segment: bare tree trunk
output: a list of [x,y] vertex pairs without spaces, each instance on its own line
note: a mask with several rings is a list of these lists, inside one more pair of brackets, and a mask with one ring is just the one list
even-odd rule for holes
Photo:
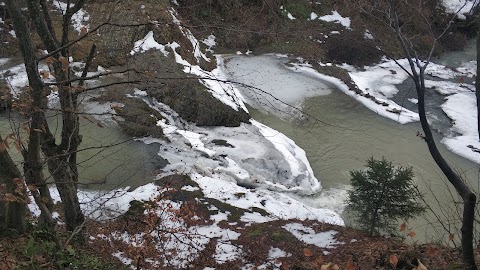
[[[464,205],[463,212],[462,229],[461,227],[462,237],[461,241],[462,247],[462,254],[464,265],[464,269],[473,270],[477,270],[474,254],[473,241],[473,227],[475,216],[476,196],[457,174],[453,170],[442,156],[437,147],[431,130],[426,117],[425,104],[425,85],[424,81],[425,75],[424,73],[426,66],[420,67],[420,74],[418,74],[412,70],[418,97],[418,110],[421,124],[424,134],[424,138],[427,144],[430,153],[436,163],[461,197]],[[413,61],[411,58],[409,61]]]
[[[6,202],[0,201],[0,227],[15,231],[22,234],[26,228],[26,193],[21,173],[9,154],[7,150],[1,151],[0,149],[0,183],[5,186],[5,191],[16,196],[18,201],[8,201]],[[2,136],[0,134],[0,143],[3,142]],[[20,194],[16,191],[17,187],[20,188]],[[21,183],[17,183],[17,181],[21,181]]]
[[69,163],[67,157],[63,156],[64,157],[57,157],[49,158],[48,164],[49,170],[53,173],[52,175],[55,180],[56,184],[58,190],[63,204],[65,217],[66,226],[68,231],[73,231],[79,226],[81,226],[85,219],[80,207],[77,194],[77,190],[73,181],[74,177],[74,173],[70,169]]
[[5,2],[17,36],[17,41],[23,56],[29,82],[32,92],[32,98],[31,119],[29,135],[29,141],[27,150],[22,153],[25,161],[24,166],[25,182],[29,185],[35,186],[39,188],[39,193],[36,191],[32,193],[41,210],[40,222],[52,222],[51,212],[53,205],[52,201],[42,170],[42,162],[40,154],[41,140],[42,132],[45,131],[45,117],[43,109],[42,102],[44,87],[43,83],[38,73],[37,60],[35,53],[35,49],[26,20],[16,2],[17,1],[9,0]]
[[[76,158],[78,147],[81,142],[81,137],[79,133],[79,124],[77,94],[68,82],[59,86],[60,105],[62,110],[62,126],[61,141],[58,146],[55,142],[55,138],[48,133],[44,138],[42,149],[48,160],[48,168],[54,179],[64,207],[65,219],[67,226],[67,230],[72,231],[83,223],[84,217],[79,204],[77,193],[77,182],[78,180]],[[32,1],[29,5],[30,13],[32,18],[38,17],[36,23],[38,33],[49,33],[42,38],[45,45],[51,51],[55,51],[69,42],[68,38],[68,34],[71,17],[83,6],[86,0],[79,0],[74,6],[67,9],[63,17],[61,45],[57,42],[54,34],[49,29],[48,22],[51,21],[48,11],[37,2]],[[54,75],[57,81],[68,81],[70,78],[70,69],[68,65],[69,52],[67,47],[53,57],[57,60],[53,63]],[[41,17],[36,15],[41,13]]]
[[74,5],[69,5],[71,1],[67,1],[67,9],[63,15],[61,36],[59,40],[55,33],[50,16],[48,4],[46,0],[36,0],[26,1],[30,21],[35,25],[35,29],[44,46],[49,52],[53,52],[51,64],[53,68],[52,74],[58,82],[66,82],[60,84],[58,89],[62,115],[62,124],[61,140],[58,145],[54,136],[49,129],[45,116],[44,98],[46,89],[38,73],[38,59],[35,55],[35,50],[26,20],[22,14],[16,1],[8,0],[6,4],[14,23],[14,28],[17,34],[19,45],[22,52],[32,93],[33,103],[31,111],[31,122],[28,149],[23,153],[25,162],[25,175],[27,184],[39,187],[39,194],[33,194],[37,204],[41,204],[45,197],[49,203],[40,206],[44,210],[47,216],[51,218],[51,197],[42,172],[43,162],[40,155],[41,150],[46,157],[48,168],[55,182],[63,204],[67,228],[72,231],[83,224],[84,216],[80,208],[77,193],[77,184],[78,180],[76,158],[78,148],[81,142],[81,136],[79,132],[79,118],[77,112],[77,94],[69,81],[70,77],[69,56],[69,47],[65,46],[69,41],[69,28],[72,16],[82,8],[87,0],[77,0]]
[[477,55],[477,68],[475,84],[476,92],[477,112],[477,126],[478,136],[479,142],[480,140],[480,66],[478,63],[480,63],[480,25],[477,30],[476,49]]

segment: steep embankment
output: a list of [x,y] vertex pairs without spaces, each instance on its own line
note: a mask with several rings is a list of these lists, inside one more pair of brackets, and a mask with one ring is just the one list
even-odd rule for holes
[[[388,52],[394,57],[402,53],[388,26],[375,18],[377,14],[366,12],[357,2],[327,0],[323,1],[291,0],[246,1],[236,0],[229,1],[205,0],[196,1],[186,0],[179,0],[176,8],[184,19],[184,23],[200,40],[212,34],[217,37],[217,51],[224,52],[240,51],[244,52],[249,50],[259,54],[264,53],[290,53],[314,61],[345,63],[361,66],[378,62],[384,54],[377,47]],[[442,1],[420,1],[418,9],[429,10],[429,25],[418,23],[408,29],[408,35],[415,36],[416,49],[420,53],[427,53],[432,42],[429,26],[435,35],[441,33],[449,21]],[[468,22],[457,21],[450,31],[437,45],[436,53],[463,48],[467,38],[475,34]],[[407,6],[400,5],[399,14],[409,12]],[[376,42],[371,42],[373,32],[375,36]]]

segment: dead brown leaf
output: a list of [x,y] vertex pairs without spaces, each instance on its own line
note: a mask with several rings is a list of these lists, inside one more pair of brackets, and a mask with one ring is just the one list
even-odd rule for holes
[[356,268],[356,264],[352,261],[351,261],[347,263],[346,268],[348,270],[355,270]]
[[389,261],[393,268],[395,269],[397,266],[399,260],[397,256],[395,255],[390,255],[389,257]]
[[304,248],[303,253],[304,251],[304,256],[308,257],[312,257],[313,256],[313,252],[309,249],[308,248]]
[[439,250],[435,247],[430,246],[427,251],[426,253],[428,257],[429,256],[432,257],[437,255],[438,251]]

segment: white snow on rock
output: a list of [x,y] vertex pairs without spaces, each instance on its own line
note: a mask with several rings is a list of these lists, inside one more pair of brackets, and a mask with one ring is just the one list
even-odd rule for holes
[[471,61],[463,63],[462,62],[461,66],[456,68],[456,69],[460,74],[460,76],[465,76],[469,78],[474,78],[472,77],[476,76],[477,62],[475,61]]
[[134,47],[130,53],[132,55],[133,55],[138,52],[143,52],[147,51],[151,49],[157,49],[161,51],[165,56],[168,56],[168,52],[166,51],[165,46],[160,44],[156,42],[153,36],[154,35],[153,31],[150,31],[144,38],[140,40],[135,42]]
[[270,259],[276,259],[284,257],[289,257],[293,255],[291,254],[286,252],[278,248],[275,248],[271,247],[268,254],[269,254],[268,257]]
[[[241,96],[236,88],[232,84],[228,82],[226,76],[220,68],[218,67],[210,72],[204,70],[196,63],[192,64],[182,58],[182,56],[175,50],[181,46],[178,43],[174,42],[164,45],[157,43],[154,39],[153,32],[149,32],[144,39],[135,42],[135,45],[131,52],[132,55],[138,52],[142,52],[151,49],[159,49],[165,56],[169,55],[165,48],[168,47],[172,49],[175,57],[176,62],[184,66],[184,72],[187,73],[197,75],[200,81],[214,97],[236,110],[243,110],[248,112]],[[199,63],[201,57],[202,58],[207,61],[212,61],[202,53],[200,49],[198,40],[193,36],[189,30],[182,27],[180,21],[176,19],[174,10],[169,10],[175,22],[182,32],[190,41],[194,47],[194,55]],[[222,57],[219,55],[215,58],[220,65],[223,61]],[[214,43],[214,36],[211,36],[209,41],[212,45],[212,39]]]
[[208,46],[208,49],[211,51],[212,48],[216,46],[216,38],[213,34],[211,35],[210,35],[205,39],[201,42]]
[[[320,190],[320,183],[315,177],[303,150],[299,148],[296,144],[281,133],[267,127],[253,120],[251,124],[242,124],[238,127],[199,127],[184,122],[167,106],[143,96],[137,96],[148,104],[152,108],[160,112],[166,120],[162,120],[157,123],[171,143],[166,143],[157,139],[143,138],[137,139],[147,143],[157,143],[161,144],[159,155],[168,160],[170,164],[164,169],[165,173],[170,172],[198,173],[204,176],[213,177],[227,181],[231,181],[243,186],[264,188],[276,191],[284,191],[302,194],[313,194]],[[214,140],[225,141],[227,146],[213,144]]]
[[180,20],[177,19],[178,14],[176,12],[173,8],[170,8],[169,11],[172,17],[173,21],[184,35],[190,41],[194,51],[193,54],[197,61],[200,61],[200,58],[202,58],[206,61],[209,62],[212,60],[206,56],[201,50],[200,46],[200,42],[193,35],[190,30],[187,29],[182,26]]
[[295,20],[296,18],[284,8],[283,4],[280,8],[280,9],[283,13],[287,15],[287,18],[291,20]]
[[[448,68],[444,65],[433,63],[429,63],[425,71],[426,74],[435,77],[446,80],[447,79],[452,79],[456,77],[456,76],[465,75],[461,73]],[[406,62],[406,58],[401,62],[403,66],[407,67],[407,70],[410,70]]]
[[456,14],[459,19],[466,19],[465,13],[466,14],[470,14],[473,9],[473,7],[477,4],[478,4],[476,0],[442,0],[442,3],[445,7],[447,12],[449,13]]
[[[81,33],[83,29],[87,31],[90,30],[90,26],[89,22],[90,16],[84,9],[81,9],[73,15],[71,19],[73,28],[79,33]],[[53,5],[63,14],[66,12],[67,8],[67,3],[62,2],[57,0],[53,0]],[[71,3],[69,7],[73,7],[75,4]]]
[[454,94],[460,92],[474,92],[475,90],[475,86],[470,84],[461,84],[448,81],[425,80],[425,86],[428,88],[432,88],[439,93],[443,95],[449,95]]
[[189,185],[185,186],[184,186],[180,189],[182,190],[192,192],[200,190],[198,187],[193,187]]
[[302,184],[306,184],[307,186],[302,188],[310,189],[314,192],[319,191],[321,188],[319,181],[315,177],[307,159],[306,155],[304,150],[300,148],[290,139],[281,133],[256,121],[252,119],[251,121],[252,125],[256,126],[264,137],[271,142],[278,151],[283,154],[283,155],[290,166],[290,169],[292,173],[292,177],[297,178],[297,177],[306,173],[310,183],[303,182]]
[[209,156],[213,156],[216,152],[206,148],[205,147],[202,139],[203,137],[204,140],[205,136],[191,131],[184,130],[180,130],[178,129],[174,126],[169,125],[165,123],[165,119],[160,120],[157,124],[164,129],[168,130],[168,134],[171,134],[173,131],[183,136],[190,143],[192,148],[196,150],[204,153],[208,155]]
[[[191,143],[188,138],[182,141],[178,136],[183,136],[182,132],[178,133],[179,128],[159,121],[159,125],[163,127],[164,134],[173,142],[171,146],[162,149],[159,154],[169,160],[170,164],[166,168],[189,172],[196,171],[206,176],[228,180],[243,185],[267,188],[272,190],[297,192],[303,194],[311,194],[320,190],[320,184],[313,174],[303,151],[290,140],[283,135],[256,122],[252,125],[244,124],[235,128],[220,127],[212,128],[203,128],[192,126],[188,127],[189,131],[197,134],[201,134],[200,138],[213,138],[226,141],[231,147],[219,146],[202,139],[196,143]],[[192,148],[200,153],[195,154],[187,151]],[[202,153],[206,154],[213,159],[205,158]],[[170,151],[170,147],[177,150]]]
[[[284,194],[268,190],[264,190],[260,189],[256,190],[249,189],[239,186],[233,182],[224,180],[219,177],[214,175],[210,177],[194,174],[192,176],[194,181],[198,183],[206,197],[216,199],[239,208],[246,209],[250,209],[254,207],[262,209],[270,214],[271,218],[280,219],[286,219],[315,220],[332,224],[343,225],[345,224],[338,214],[330,210],[313,208],[305,205]],[[238,196],[235,194],[242,194],[242,196]]]
[[411,103],[415,104],[418,104],[418,99],[414,98],[410,98],[408,99]]
[[318,19],[322,20],[322,21],[339,23],[347,29],[350,29],[351,22],[350,18],[341,16],[335,9],[334,11],[333,9],[332,14],[318,17]]
[[373,35],[371,34],[369,30],[365,30],[364,37],[365,39],[372,40],[374,39]]
[[282,269],[282,262],[278,260],[279,258],[290,257],[293,255],[291,253],[287,253],[284,251],[278,248],[270,247],[270,249],[268,255],[267,261],[261,265],[256,265],[248,264],[244,265],[241,269],[244,270],[259,269],[257,270],[276,269]]
[[460,135],[452,138],[444,138],[442,141],[448,148],[457,154],[480,164],[480,143],[478,137],[476,111],[476,102],[475,93],[459,93],[446,97],[446,101],[442,106],[443,111],[453,120],[453,125],[452,129]]
[[[355,83],[359,89],[381,101],[389,106],[385,106],[376,103],[365,97],[356,95],[354,96],[369,108],[379,114],[403,124],[418,121],[419,117],[417,113],[413,112],[402,107],[391,100],[389,98],[393,97],[399,90],[394,86],[403,82],[409,76],[393,61],[387,61],[375,66],[365,67],[365,71],[361,71],[349,72],[350,77]],[[406,65],[406,60],[398,60],[402,65]]]
[[311,244],[321,248],[332,249],[339,245],[344,244],[343,242],[339,242],[334,239],[334,237],[337,232],[332,230],[324,232],[317,233],[311,228],[299,223],[291,223],[283,226],[283,228],[291,233],[299,240],[307,244]]
[[[28,85],[28,80],[26,72],[25,65],[24,64],[20,64],[6,70],[1,73],[0,72],[0,77],[6,80],[6,83],[9,85],[11,94],[13,98],[17,98],[18,97],[20,93],[22,88]],[[8,76],[4,76],[5,72],[5,71],[9,74]]]
[[[16,65],[10,68],[4,70],[0,70],[0,79],[4,79],[8,85],[10,89],[11,94],[13,98],[18,98],[23,88],[29,84],[25,66],[22,62],[22,64]],[[45,72],[49,75],[44,78],[44,82],[53,82],[54,78],[51,74],[47,65],[42,62],[38,67],[39,72]]]
[[256,212],[251,213],[247,212],[239,220],[248,224],[257,223],[263,223],[275,220],[272,217],[264,216]]

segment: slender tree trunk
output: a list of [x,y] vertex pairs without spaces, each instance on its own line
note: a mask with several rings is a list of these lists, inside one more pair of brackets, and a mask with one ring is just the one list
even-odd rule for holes
[[59,156],[55,157],[49,158],[48,165],[50,171],[53,172],[52,176],[53,176],[63,204],[65,217],[66,226],[68,231],[73,231],[79,226],[81,226],[85,219],[80,207],[77,194],[77,190],[73,181],[74,175],[69,166],[68,157],[62,156],[64,157]]
[[425,97],[424,68],[420,68],[420,74],[415,74],[413,79],[415,83],[418,97],[418,108],[420,121],[424,134],[424,138],[431,154],[436,163],[461,197],[463,201],[463,217],[461,230],[462,234],[461,245],[462,243],[462,254],[464,265],[464,269],[473,270],[477,270],[474,253],[473,242],[473,225],[475,217],[476,196],[453,170],[448,164],[439,151],[437,147],[431,130],[426,117],[425,104]]
[[[19,25],[16,30],[20,46],[22,50],[33,95],[33,103],[31,131],[28,150],[25,154],[26,172],[27,180],[38,184],[43,177],[42,170],[43,163],[40,158],[40,148],[46,157],[49,170],[54,179],[62,201],[68,230],[73,230],[83,223],[84,217],[80,209],[80,205],[78,201],[76,183],[77,179],[76,170],[76,153],[81,140],[79,129],[77,110],[77,99],[69,83],[59,86],[59,92],[63,124],[60,144],[56,145],[55,138],[48,128],[42,103],[44,98],[44,86],[39,76],[37,68],[37,60],[29,30],[26,26],[25,20],[20,13],[18,17]],[[63,18],[63,29],[60,45],[54,33],[47,5],[44,0],[26,1],[31,20],[35,25],[35,29],[48,51],[55,51],[68,41],[68,29],[71,17],[76,12],[83,6],[86,0],[78,0],[74,6],[68,8]],[[69,79],[68,48],[53,56],[53,74],[57,81],[65,81]],[[45,197],[44,193],[49,192],[44,180],[40,186],[41,197]],[[19,8],[13,1],[8,1],[7,4],[12,7]]]
[[[26,195],[25,186],[24,186],[21,173],[6,149],[3,151],[0,150],[0,183],[5,186],[5,191],[16,196],[18,201],[6,202],[0,201],[0,227],[15,231],[22,234],[26,228],[26,224],[25,220],[26,216]],[[0,134],[0,143],[3,142],[2,136]],[[19,187],[20,194],[16,191]]]
[[[475,85],[476,92],[477,112],[477,126],[478,136],[479,142],[480,140],[480,64],[477,64],[476,76]],[[476,48],[477,56],[477,63],[480,63],[480,25],[477,30]]]
[[14,27],[17,37],[18,44],[23,57],[29,83],[32,93],[32,101],[30,126],[28,148],[22,154],[25,162],[24,167],[25,180],[27,184],[38,187],[39,191],[32,192],[36,202],[41,210],[40,222],[52,222],[51,212],[53,205],[51,197],[48,188],[45,184],[45,180],[42,169],[42,160],[40,154],[42,132],[46,131],[46,122],[42,104],[42,100],[44,95],[44,85],[38,73],[37,60],[35,53],[35,49],[26,20],[17,4],[17,1],[9,0],[5,3]]

